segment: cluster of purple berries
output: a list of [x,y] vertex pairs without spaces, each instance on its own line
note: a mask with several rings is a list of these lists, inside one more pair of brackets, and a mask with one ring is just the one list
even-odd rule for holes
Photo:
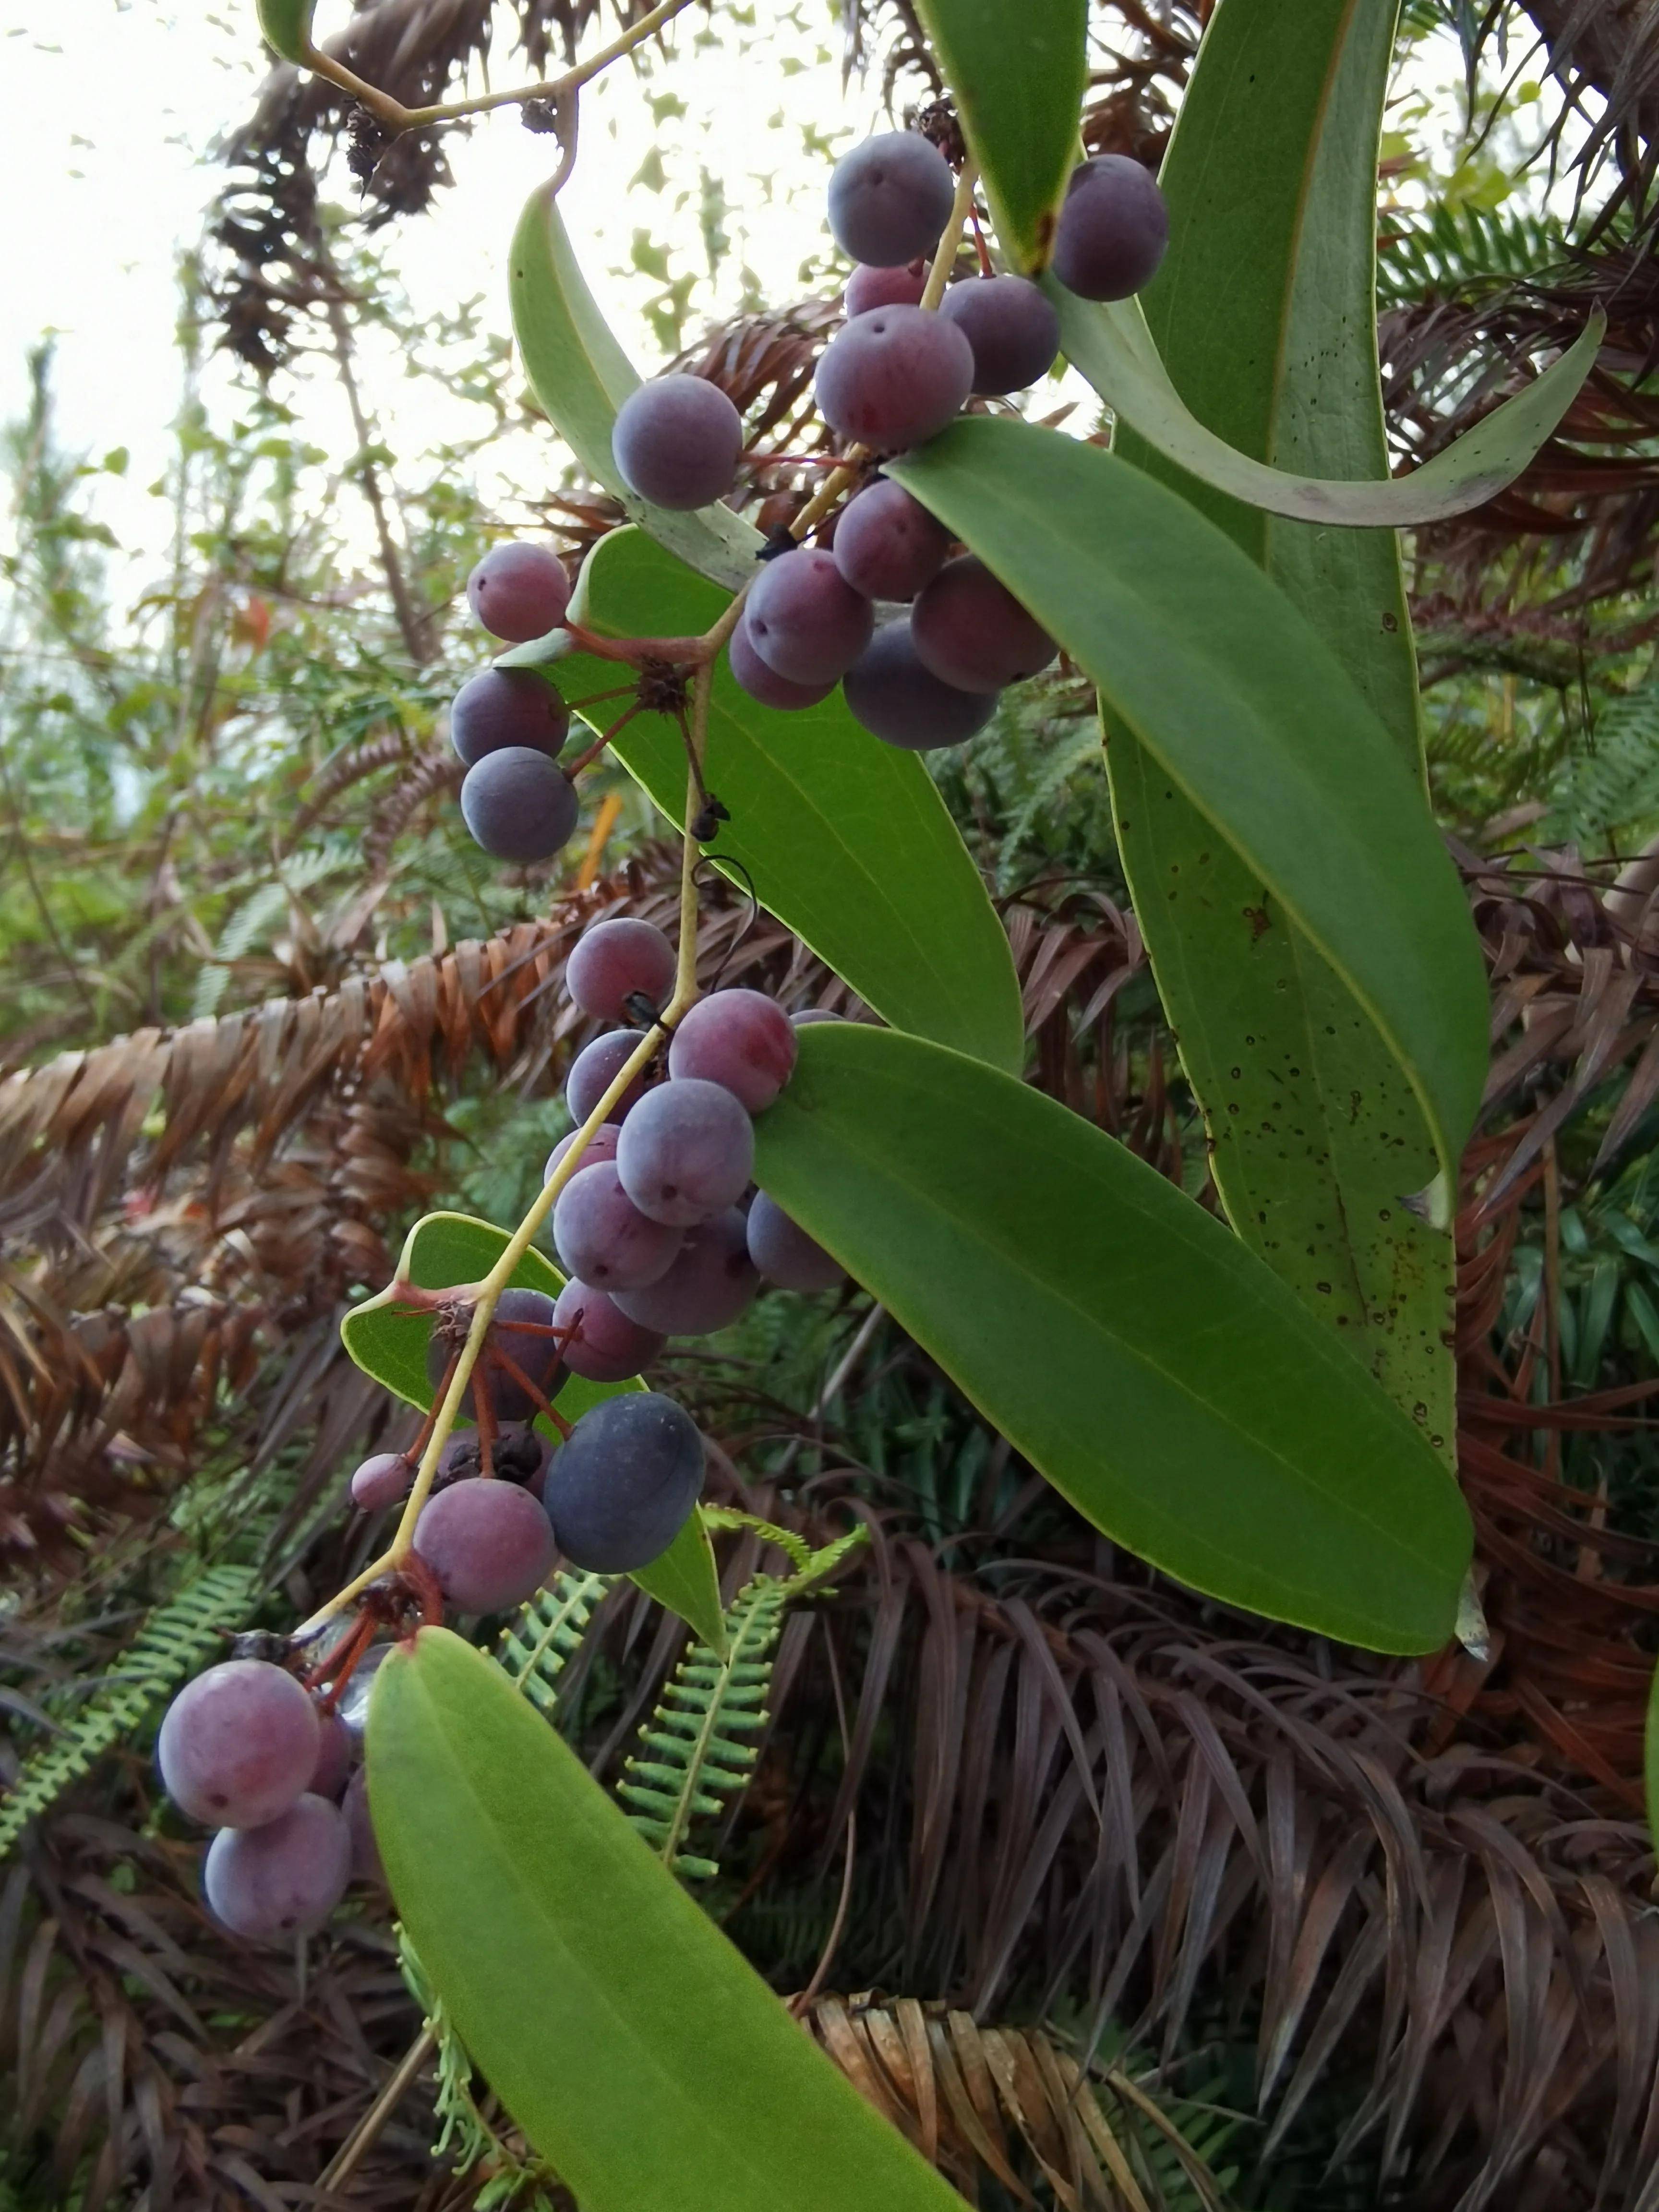
[[[574,784],[557,763],[569,733],[570,713],[556,684],[535,671],[490,668],[469,679],[458,692],[450,709],[450,742],[466,771],[459,793],[463,818],[474,840],[492,857],[520,864],[548,860],[563,846],[576,828],[579,804]],[[495,548],[475,566],[467,583],[467,598],[475,617],[491,635],[506,643],[526,642],[547,635],[562,622],[572,587],[564,566],[550,550],[528,542],[509,542]]]
[[171,1705],[161,1729],[157,1756],[163,1784],[181,1811],[217,1830],[205,1857],[204,1887],[209,1906],[225,1926],[250,1940],[273,1941],[311,1932],[333,1911],[352,1879],[379,1880],[380,1870],[360,1761],[362,1711],[355,1712],[356,1726],[313,1697],[294,1675],[266,1660],[234,1659],[210,1668],[187,1685]]
[[[622,1379],[656,1356],[668,1337],[701,1335],[730,1325],[752,1300],[763,1278],[783,1288],[829,1289],[844,1279],[837,1264],[764,1194],[751,1193],[754,1143],[750,1117],[773,1103],[794,1069],[797,1023],[760,992],[719,989],[694,1005],[672,1033],[662,1079],[632,1083],[585,1150],[580,1166],[560,1194],[553,1212],[554,1243],[570,1279],[558,1302],[559,1322],[573,1329],[562,1355],[574,1371],[597,1382]],[[650,923],[624,918],[599,922],[584,933],[567,963],[566,984],[577,1006],[598,1020],[652,1017],[672,990],[676,959],[667,939]],[[565,1096],[574,1121],[582,1124],[648,1032],[628,1026],[595,1038],[572,1064]],[[550,1176],[574,1139],[564,1139],[546,1164]]]
[[[734,680],[759,702],[786,712],[816,706],[842,684],[849,711],[880,739],[925,750],[964,741],[988,722],[1002,689],[1040,673],[1056,656],[1054,641],[977,558],[957,554],[945,528],[896,483],[877,475],[820,533],[820,542],[771,556],[751,589],[727,652]],[[1059,354],[1059,317],[1040,287],[1017,274],[985,273],[948,283],[935,313],[921,304],[956,190],[945,157],[921,134],[902,131],[871,137],[839,161],[828,185],[830,227],[856,264],[844,292],[847,323],[823,353],[814,386],[820,415],[840,439],[879,458],[932,439],[974,398],[1002,398],[1047,374]],[[491,856],[520,865],[550,859],[574,834],[580,808],[573,779],[560,765],[571,715],[555,683],[534,670],[488,669],[463,685],[451,707],[451,742],[466,770],[459,799],[468,831]],[[730,493],[744,456],[743,422],[728,396],[705,378],[678,374],[642,385],[622,405],[613,430],[613,456],[625,483],[659,507],[692,511]],[[1096,301],[1128,297],[1155,273],[1168,242],[1168,215],[1158,185],[1138,161],[1103,155],[1075,170],[1056,223],[1053,272],[1067,289]],[[549,549],[521,541],[497,546],[473,569],[466,592],[474,617],[498,641],[521,644],[546,635],[563,622],[571,586],[565,568]],[[878,605],[910,609],[877,625]]]
[[[961,743],[988,723],[1003,688],[1040,673],[1057,655],[1054,640],[976,557],[953,554],[949,532],[896,483],[878,477],[855,495],[818,543],[771,556],[750,590],[728,652],[734,680],[761,703],[786,711],[816,706],[840,684],[853,716],[883,741],[915,750]],[[1060,351],[1059,317],[1041,288],[1018,275],[987,273],[949,283],[934,313],[922,308],[928,264],[951,216],[955,186],[947,161],[925,137],[902,131],[871,138],[841,160],[829,183],[829,222],[838,241],[858,264],[846,289],[847,325],[825,349],[814,385],[820,415],[842,440],[876,457],[900,453],[937,435],[973,398],[1007,397],[1047,374]],[[731,490],[743,449],[742,424],[729,399],[707,380],[680,374],[643,386],[622,407],[612,441],[617,465],[629,487],[661,507],[697,507]],[[1157,184],[1137,161],[1110,155],[1087,161],[1074,173],[1058,219],[1053,269],[1062,284],[1094,301],[1127,297],[1155,273],[1168,240],[1167,211]],[[878,603],[909,605],[910,612],[878,623]]]

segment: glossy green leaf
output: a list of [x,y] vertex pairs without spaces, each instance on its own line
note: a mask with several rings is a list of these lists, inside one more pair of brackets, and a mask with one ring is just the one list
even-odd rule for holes
[[[416,1222],[405,1241],[394,1283],[351,1310],[342,1322],[342,1340],[354,1362],[394,1395],[426,1412],[434,1397],[425,1364],[432,1321],[427,1313],[397,1311],[398,1282],[433,1290],[475,1285],[487,1275],[510,1241],[506,1232],[486,1222],[453,1212],[436,1212]],[[689,1624],[703,1640],[719,1650],[724,1638],[723,1611],[713,1551],[699,1514],[693,1516],[665,1553],[631,1577],[641,1588]],[[559,1411],[572,1422],[604,1400],[644,1387],[638,1380],[603,1385],[571,1375],[559,1395]],[[511,1279],[513,1286],[538,1290],[556,1298],[567,1279],[532,1247],[523,1255]],[[538,1416],[535,1425],[550,1434],[545,1417]]]
[[[719,504],[691,514],[669,513],[642,501],[623,483],[611,454],[611,433],[617,408],[641,380],[601,314],[583,277],[550,186],[542,186],[530,197],[509,249],[509,291],[514,331],[524,366],[539,403],[589,476],[619,499],[633,520],[699,572],[734,590],[751,574],[762,539],[750,526]],[[656,624],[652,634],[669,634],[665,624]]]
[[[1451,1238],[1398,1202],[1434,1174],[1433,1143],[1404,1072],[1341,980],[1125,728],[1113,728],[1108,752],[1121,853],[1159,988],[1210,1136],[1212,1170],[1235,1228],[1333,1325],[1449,1456],[1455,1435]],[[1398,0],[1228,0],[1206,32],[1161,175],[1172,219],[1170,253],[1143,301],[1152,337],[1186,405],[1237,452],[1330,478],[1381,479],[1389,468],[1376,356],[1374,308],[1376,157]],[[1388,728],[1413,775],[1422,775],[1414,650],[1396,533],[1293,522],[1221,495],[1121,427],[1114,449],[1181,491],[1273,577],[1319,632]]]
[[757,1180],[881,1302],[996,1426],[1098,1528],[1178,1579],[1220,1599],[1348,1641],[1395,1652],[1437,1649],[1451,1632],[1472,1544],[1468,1515],[1455,1484],[1417,1428],[1274,1274],[1218,1222],[1097,1127],[1014,1079],[921,1041],[861,1025],[823,1024],[805,1031],[794,1079],[757,1125]]
[[367,1745],[372,1819],[399,1916],[465,2047],[514,2121],[589,2212],[963,2212],[962,2201],[850,2086],[636,1833],[616,1803],[490,1661],[443,1630],[428,1629],[392,1651],[375,1678]]
[[1078,155],[1079,123],[1088,79],[1087,0],[1022,0],[1014,18],[1006,0],[917,0],[917,10],[951,94],[968,146],[981,170],[997,236],[1012,267],[1033,274],[1047,264],[1052,244],[1054,210]]
[[[708,787],[731,812],[712,848],[745,872],[757,896],[887,1021],[1012,1069],[1023,1064],[1023,1024],[1018,985],[1006,938],[971,858],[920,757],[879,743],[851,719],[838,692],[816,708],[786,714],[762,707],[738,688],[722,656],[715,675],[706,770]],[[586,562],[571,611],[586,629],[610,636],[702,633],[718,617],[728,598],[637,531],[622,530],[604,538]],[[684,819],[687,773],[684,741],[675,720],[641,715],[617,742],[619,756],[672,823]],[[615,687],[622,672],[615,665],[574,653],[553,665],[562,688],[572,700]],[[544,644],[502,655],[506,663],[550,665]],[[614,701],[592,711],[597,726],[618,711]]]
[[1316,634],[1247,556],[1173,492],[1116,457],[1048,431],[1004,419],[966,418],[889,470],[973,547],[1096,682],[1110,722],[1125,726],[1346,981],[1407,1073],[1431,1125],[1448,1185],[1478,1108],[1486,1074],[1486,994],[1483,964],[1462,890],[1422,797],[1393,739]]
[[1407,527],[1460,515],[1484,504],[1516,479],[1559,423],[1594,365],[1607,326],[1604,312],[1593,307],[1581,337],[1541,375],[1434,459],[1403,477],[1360,483],[1305,476],[1267,465],[1238,452],[1205,427],[1183,404],[1150,337],[1145,314],[1135,300],[1104,305],[1082,301],[1048,276],[1043,283],[1060,316],[1062,351],[1114,410],[1159,453],[1214,488],[1275,514],[1328,526]]
[[256,0],[259,27],[267,44],[280,58],[296,64],[304,64],[311,50],[311,29],[316,0]]
[[647,1566],[634,1572],[629,1578],[645,1593],[691,1626],[701,1641],[723,1657],[727,1640],[717,1565],[708,1528],[700,1510],[693,1512],[666,1551]]

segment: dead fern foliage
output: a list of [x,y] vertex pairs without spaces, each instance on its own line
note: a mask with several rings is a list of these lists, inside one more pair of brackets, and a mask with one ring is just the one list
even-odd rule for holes
[[1037,2204],[1027,2176],[1048,2191],[1062,2212],[1150,2212],[1165,2199],[1158,2169],[1171,2169],[1187,2185],[1186,2200],[1220,2212],[1223,2195],[1209,2167],[1151,2087],[1119,2066],[1086,2074],[1073,2054],[1041,2029],[981,2026],[970,2013],[903,1997],[886,2003],[867,1993],[816,1999],[803,2016],[815,2039],[868,2101],[975,2205],[987,2175],[1025,2207]]
[[[788,1922],[788,1886],[838,1865],[856,1811],[853,1926],[859,1948],[838,1966],[887,1986],[940,1992],[973,2018],[1042,2017],[1067,1997],[1170,2058],[1218,2035],[1252,2046],[1259,2122],[1250,2148],[1270,2158],[1335,2088],[1348,2114],[1334,2162],[1357,2160],[1408,2203],[1637,2208],[1659,2180],[1659,2014],[1651,2004],[1659,1932],[1641,1905],[1654,1865],[1644,1824],[1608,1818],[1571,1789],[1509,1757],[1474,1723],[1442,1743],[1439,1706],[1413,1668],[1348,1665],[1153,1583],[1141,1571],[1024,1558],[1015,1573],[948,1572],[901,1515],[872,1515],[844,1475],[812,1486],[828,1528],[849,1508],[873,1523],[868,1562],[845,1577],[824,1620],[785,1630],[754,1804],[769,1883],[730,1923],[741,1943],[766,1946]],[[849,1746],[836,1781],[817,1780],[811,1762],[837,1718],[840,1680]],[[624,1594],[595,1623],[622,1650],[636,1607]],[[744,1502],[769,1517],[790,1518],[786,1504],[757,1486]],[[629,1711],[653,1694],[641,1677]]]

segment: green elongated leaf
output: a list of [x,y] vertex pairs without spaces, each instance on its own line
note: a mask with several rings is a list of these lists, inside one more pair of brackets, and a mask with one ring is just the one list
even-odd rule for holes
[[757,1124],[757,1180],[883,1303],[1003,1433],[1097,1528],[1183,1582],[1227,1601],[1380,1650],[1426,1651],[1451,1633],[1472,1544],[1468,1515],[1455,1485],[1416,1427],[1291,1291],[1225,1228],[1097,1127],[1012,1079],[921,1041],[861,1025],[821,1025],[804,1032],[794,1079]]
[[257,0],[258,20],[264,40],[280,58],[296,64],[304,64],[311,51],[310,33],[316,0]]
[[971,545],[1095,680],[1110,723],[1124,725],[1345,980],[1407,1074],[1434,1133],[1446,1191],[1480,1102],[1486,1069],[1486,998],[1483,965],[1464,899],[1417,784],[1383,726],[1312,629],[1245,555],[1176,495],[1118,458],[1030,425],[965,418],[889,471]]
[[1082,301],[1048,276],[1042,282],[1060,317],[1062,351],[1114,410],[1160,453],[1217,489],[1278,514],[1317,524],[1401,528],[1446,519],[1478,508],[1515,480],[1559,424],[1595,363],[1607,325],[1603,310],[1593,307],[1581,337],[1543,374],[1428,463],[1403,477],[1360,483],[1304,476],[1266,465],[1238,452],[1204,426],[1184,405],[1150,336],[1145,314],[1135,300],[1103,305]]
[[1087,0],[1023,0],[1015,27],[1006,0],[918,0],[918,12],[950,88],[970,153],[980,167],[999,240],[1012,267],[1032,275],[1047,264],[1051,249],[1056,206],[1078,155],[1079,119],[1088,81]]
[[400,1917],[465,2047],[515,2121],[590,2212],[953,2212],[963,2202],[852,2088],[631,1827],[624,1814],[493,1663],[445,1631],[428,1628],[390,1655],[376,1677],[368,1727],[371,1816]]
[[[1434,1173],[1433,1142],[1404,1072],[1340,977],[1126,728],[1115,726],[1107,749],[1121,852],[1157,978],[1211,1141],[1211,1170],[1237,1230],[1348,1342],[1449,1456],[1455,1437],[1452,1240],[1397,1202]],[[1206,32],[1161,176],[1172,218],[1170,253],[1143,301],[1152,337],[1186,405],[1237,452],[1330,478],[1381,479],[1389,472],[1375,331],[1376,164],[1398,0],[1310,0],[1291,11],[1271,0],[1228,0]],[[1413,775],[1422,775],[1414,648],[1395,533],[1296,523],[1225,496],[1170,462],[1133,430],[1121,429],[1113,448],[1180,491],[1281,585],[1370,702]]]
[[[510,1241],[506,1232],[484,1221],[453,1212],[436,1212],[416,1222],[406,1238],[394,1283],[350,1311],[342,1322],[342,1340],[354,1362],[394,1395],[426,1411],[434,1397],[425,1364],[432,1321],[425,1313],[396,1311],[398,1282],[434,1291],[477,1283],[487,1275]],[[693,1515],[665,1553],[631,1577],[640,1588],[688,1623],[703,1640],[720,1649],[724,1638],[723,1609],[712,1547],[699,1513]],[[559,1394],[559,1411],[572,1422],[604,1400],[645,1387],[637,1380],[601,1385],[572,1374]],[[525,1253],[510,1281],[556,1298],[567,1279],[532,1247]],[[550,1434],[545,1417],[538,1416],[534,1425]]]
[[[641,380],[599,310],[581,273],[550,186],[542,186],[526,204],[510,249],[509,289],[514,331],[527,376],[543,408],[590,477],[622,501],[632,520],[699,572],[734,590],[748,579],[763,541],[756,532],[729,508],[718,505],[690,514],[669,513],[640,500],[623,482],[611,453],[611,435],[617,410]],[[673,634],[657,623],[650,634]]]
[[[758,705],[735,684],[723,655],[715,673],[706,769],[708,785],[729,811],[714,851],[737,864],[763,903],[795,932],[884,1019],[1012,1069],[1023,1065],[1023,1023],[1018,981],[1006,938],[970,857],[920,757],[883,744],[854,721],[837,692],[816,708],[786,714]],[[638,531],[621,530],[601,540],[586,563],[572,606],[573,618],[597,635],[700,634],[719,617],[728,598]],[[684,818],[686,752],[677,720],[641,714],[617,741],[617,754],[672,823]],[[545,642],[502,655],[504,664],[550,665],[573,700],[614,688],[623,671],[579,653],[550,664]],[[596,727],[618,710],[612,701],[592,710]]]

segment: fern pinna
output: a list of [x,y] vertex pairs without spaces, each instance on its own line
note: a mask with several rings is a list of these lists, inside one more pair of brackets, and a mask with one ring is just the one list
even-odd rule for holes
[[100,1692],[54,1741],[34,1751],[25,1761],[0,1810],[0,1858],[9,1853],[27,1824],[51,1808],[68,1788],[85,1778],[100,1759],[143,1723],[160,1701],[216,1652],[226,1634],[242,1625],[256,1600],[262,1579],[254,1568],[222,1564],[204,1571],[170,1601],[154,1610]]
[[764,1723],[775,1648],[787,1604],[823,1582],[865,1536],[861,1528],[816,1553],[793,1533],[724,1508],[705,1510],[711,1528],[748,1528],[785,1552],[795,1571],[783,1578],[760,1573],[745,1584],[725,1612],[727,1650],[723,1658],[701,1642],[693,1644],[639,1735],[640,1751],[629,1759],[617,1790],[635,1826],[666,1864],[681,1875],[706,1881],[719,1873],[717,1863],[681,1849],[693,1820],[715,1815],[748,1785],[757,1753],[753,1740]]
[[521,1607],[501,1634],[497,1646],[497,1659],[517,1688],[550,1720],[556,1703],[558,1676],[581,1644],[594,1608],[616,1577],[593,1573],[561,1570]]

